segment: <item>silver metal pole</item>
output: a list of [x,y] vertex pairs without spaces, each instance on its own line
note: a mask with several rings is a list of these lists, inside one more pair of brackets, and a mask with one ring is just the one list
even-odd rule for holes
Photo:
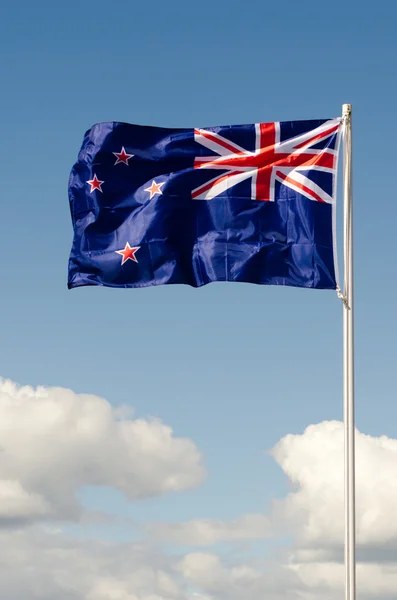
[[342,112],[344,121],[343,152],[344,206],[344,273],[343,338],[344,354],[343,358],[344,404],[345,452],[345,600],[356,600],[356,551],[355,528],[355,435],[354,412],[354,332],[353,309],[353,233],[352,180],[352,106],[344,103]]

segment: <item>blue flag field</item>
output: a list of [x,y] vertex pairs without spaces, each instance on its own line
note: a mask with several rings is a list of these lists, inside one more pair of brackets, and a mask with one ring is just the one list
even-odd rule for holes
[[69,264],[68,288],[91,285],[132,288],[168,284],[185,284],[196,287],[217,281],[232,281],[326,289],[336,289],[334,227],[335,187],[341,119],[329,119],[187,129],[171,129],[110,122],[95,124],[85,135],[78,159],[70,174],[69,195],[74,234]]

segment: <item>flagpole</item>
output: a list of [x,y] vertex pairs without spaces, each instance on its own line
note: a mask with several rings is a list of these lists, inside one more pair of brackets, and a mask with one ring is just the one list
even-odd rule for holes
[[344,286],[343,297],[343,348],[344,411],[345,453],[345,600],[356,600],[356,551],[355,528],[355,435],[354,412],[354,336],[353,303],[353,233],[352,178],[352,106],[344,103],[342,112],[344,125],[343,148],[344,209]]

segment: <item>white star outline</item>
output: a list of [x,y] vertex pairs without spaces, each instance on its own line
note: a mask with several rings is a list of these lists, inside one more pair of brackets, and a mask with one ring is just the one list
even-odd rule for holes
[[[128,166],[129,166],[128,160],[129,161],[135,155],[131,154],[128,154],[126,151],[124,146],[123,145],[120,152],[112,152],[116,157],[117,160],[114,164],[114,166],[118,164],[124,164]],[[125,160],[119,158],[120,155],[125,155]]]
[[[103,193],[103,191],[101,187],[104,182],[98,179],[96,174],[94,174],[94,176],[92,180],[85,181],[91,186],[90,193],[90,195],[93,191],[97,190]],[[97,185],[95,184],[99,184],[99,188]]]
[[153,179],[151,186],[148,187],[143,190],[146,191],[150,193],[150,200],[157,194],[161,195],[164,193],[161,191],[161,187],[166,183],[164,182],[158,183],[154,180]]
[[[139,247],[134,246],[130,246],[129,242],[126,242],[124,249],[116,251],[114,252],[122,256],[122,260],[121,265],[124,265],[128,260],[132,260],[137,263],[138,263],[138,261],[135,255],[135,253],[140,249],[140,245]],[[132,253],[132,255],[125,257],[125,254],[128,252]]]

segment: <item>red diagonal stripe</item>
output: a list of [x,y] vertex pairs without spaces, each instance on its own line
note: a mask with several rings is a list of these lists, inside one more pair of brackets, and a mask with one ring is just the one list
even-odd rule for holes
[[318,194],[303,184],[300,183],[278,171],[276,171],[276,176],[283,180],[284,181],[291,184],[300,189],[318,201],[321,202],[325,203],[325,200],[321,198]]
[[218,138],[217,136],[212,134],[211,132],[204,130],[199,130],[195,129],[195,135],[199,135],[204,137],[214,142],[228,150],[234,154],[235,154],[239,153],[234,146],[233,147],[230,142],[230,145],[226,140]]
[[240,174],[239,172],[230,172],[225,175],[218,177],[214,180],[208,183],[203,185],[192,192],[192,197],[193,199],[197,197],[203,193],[207,191],[222,181],[229,178],[230,176]]
[[309,140],[295,146],[296,149],[309,145],[312,145],[316,142],[328,136],[339,129],[339,124],[338,124],[319,134],[315,136]]

